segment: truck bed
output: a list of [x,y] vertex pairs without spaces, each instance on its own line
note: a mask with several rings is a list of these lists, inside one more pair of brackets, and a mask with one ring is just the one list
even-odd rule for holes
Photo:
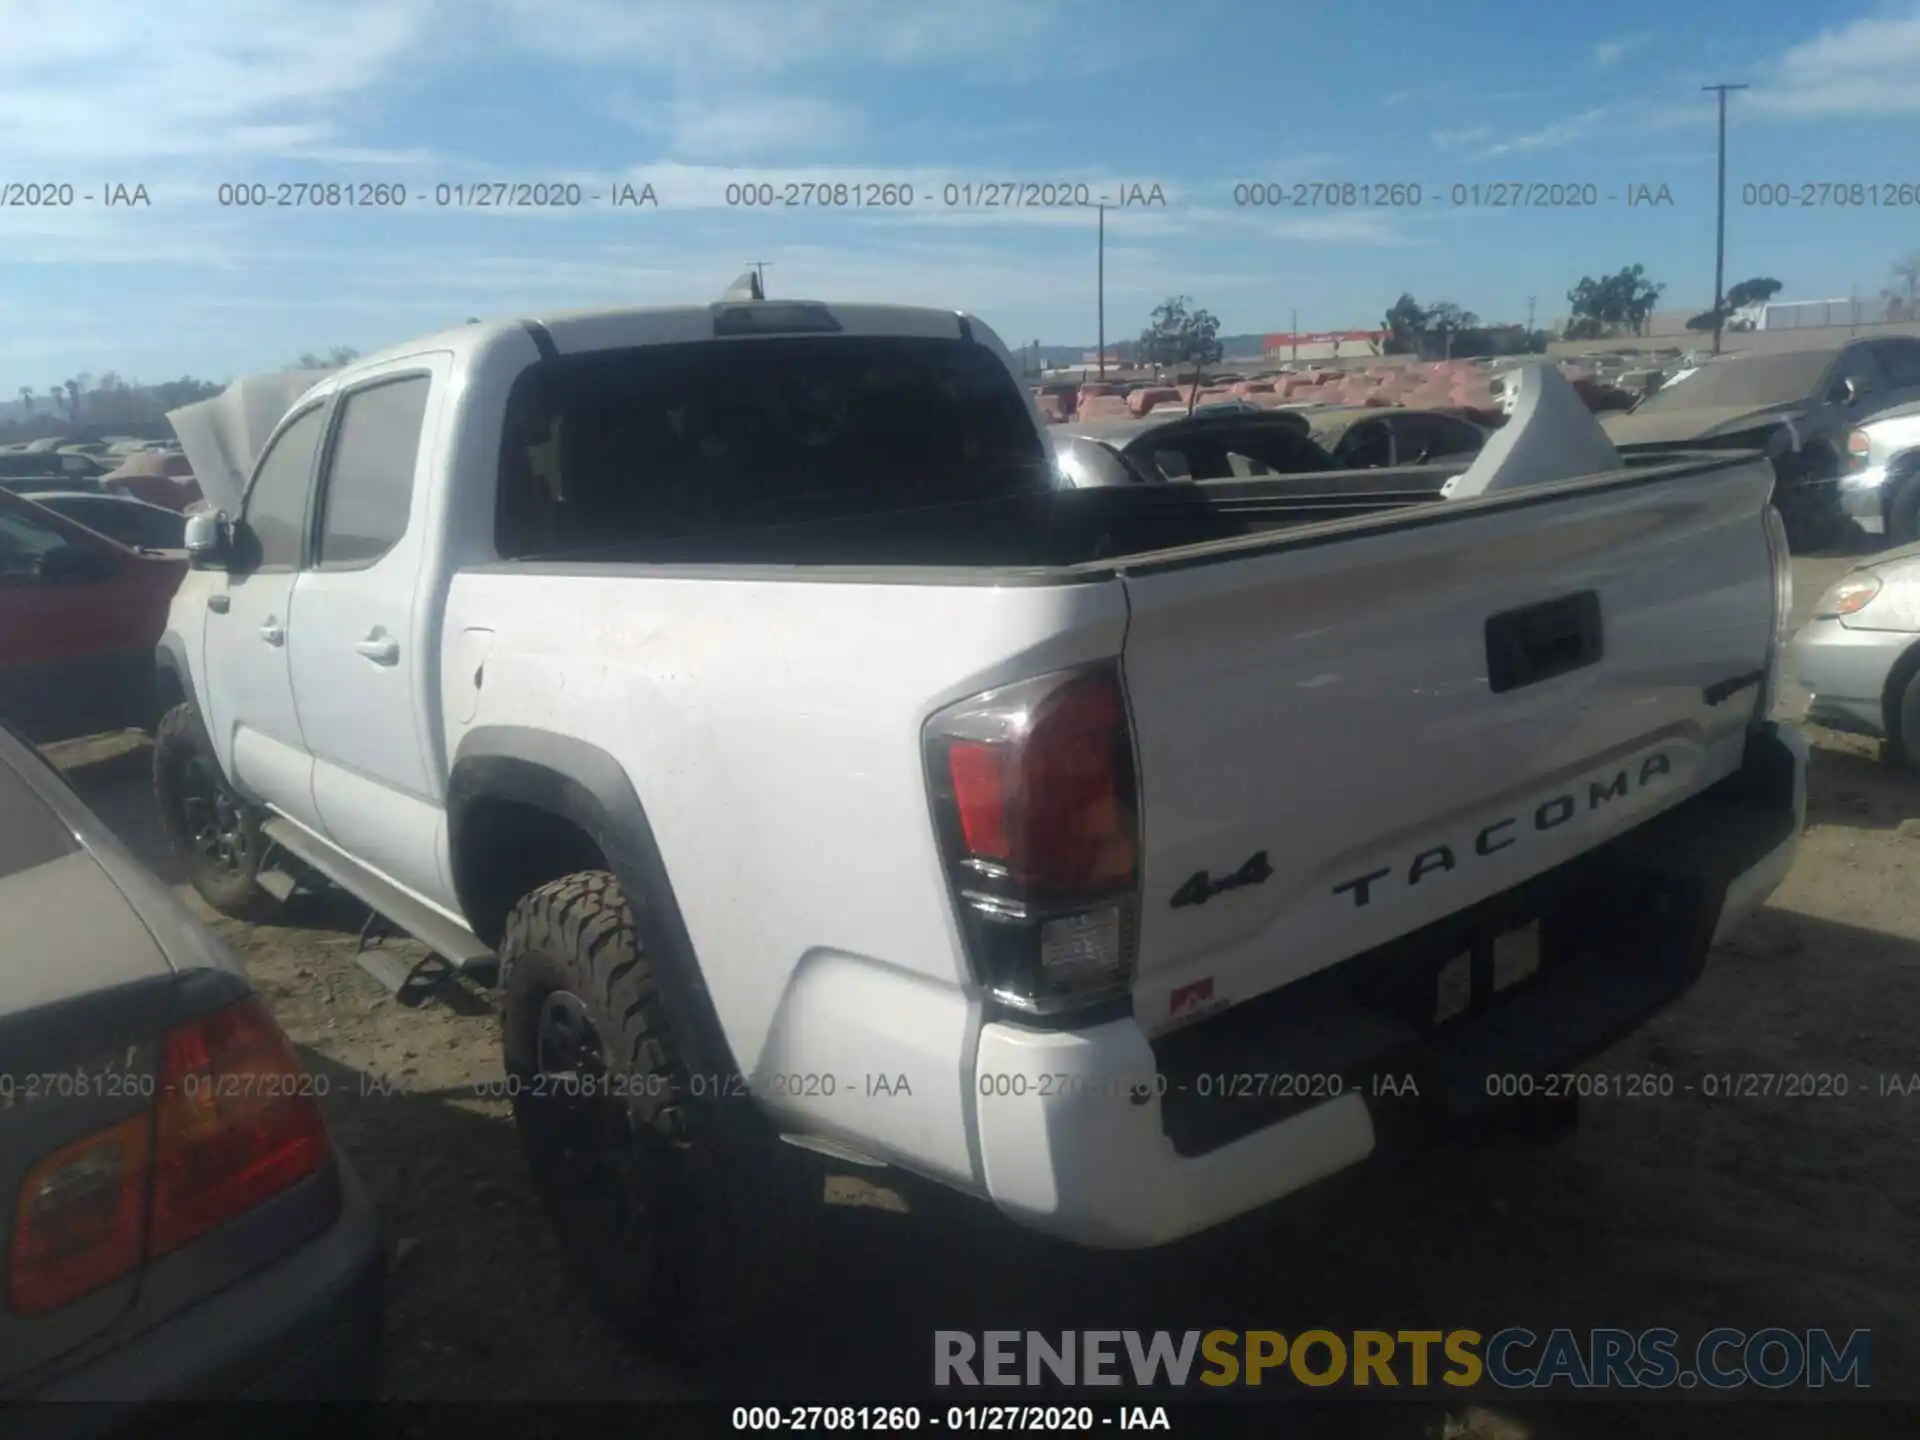
[[[1202,985],[1219,1005],[1250,999],[1512,887],[1700,792],[1737,768],[1773,624],[1764,462],[1725,453],[1465,500],[1437,501],[1406,487],[1407,472],[1368,471],[1340,493],[1319,477],[1075,492],[947,512],[465,567],[452,585],[446,633],[484,637],[484,667],[464,648],[443,669],[450,755],[470,725],[566,726],[635,776],[727,1029],[750,1072],[820,956],[853,956],[945,986],[965,983],[927,812],[920,730],[940,706],[1028,675],[1119,658],[1140,768],[1144,895],[1133,1005],[1150,1035],[1177,1019],[1176,998]],[[1525,673],[1496,684],[1488,625],[1569,600],[1568,624],[1597,612],[1600,646],[1568,674]],[[1264,851],[1271,879],[1224,902],[1169,909],[1169,898],[1199,872],[1225,876]],[[894,1041],[875,1034],[871,1069],[886,1069]]]
[[[1421,509],[1441,502],[1441,486],[1468,467],[1464,464],[1377,468],[1316,474],[1021,493],[951,505],[895,509],[856,517],[790,521],[683,538],[660,537],[519,560],[514,566],[585,566],[597,571],[610,564],[675,567],[772,567],[810,571],[931,570],[944,574],[971,570],[1102,571],[1151,556],[1169,558],[1218,545],[1347,521],[1335,534],[1395,512]],[[1628,456],[1621,471],[1568,483],[1593,486],[1682,472],[1701,456]]]

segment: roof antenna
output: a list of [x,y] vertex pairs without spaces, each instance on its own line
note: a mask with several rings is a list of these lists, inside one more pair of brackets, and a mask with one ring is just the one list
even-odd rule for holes
[[764,300],[765,296],[761,276],[757,267],[745,272],[732,284],[722,298],[726,301]]

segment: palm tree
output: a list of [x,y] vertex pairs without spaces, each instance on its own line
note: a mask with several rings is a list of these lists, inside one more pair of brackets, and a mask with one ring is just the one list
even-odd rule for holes
[[64,382],[63,387],[68,399],[69,421],[77,421],[79,416],[79,402],[82,389],[81,381],[77,378],[70,378]]
[[32,386],[20,386],[18,392],[25,411],[30,416],[33,412],[33,404],[36,392]]

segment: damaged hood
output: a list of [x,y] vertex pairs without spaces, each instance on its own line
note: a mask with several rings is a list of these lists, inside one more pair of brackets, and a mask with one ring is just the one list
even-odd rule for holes
[[325,371],[297,371],[245,377],[230,384],[220,395],[167,413],[204,496],[218,510],[237,513],[242,491],[255,462],[275,427],[303,394],[330,373]]
[[1615,445],[1684,444],[1716,439],[1774,423],[1801,420],[1807,410],[1803,401],[1762,407],[1728,406],[1693,409],[1663,409],[1650,412],[1612,412],[1601,417],[1601,424]]

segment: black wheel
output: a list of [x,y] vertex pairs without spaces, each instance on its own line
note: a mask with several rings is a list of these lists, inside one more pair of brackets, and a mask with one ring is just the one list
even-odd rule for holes
[[1920,476],[1912,476],[1902,480],[1887,514],[1885,540],[1889,547],[1905,545],[1920,539]]
[[750,1104],[725,1077],[693,1077],[670,1031],[627,897],[614,875],[595,871],[565,876],[522,897],[509,916],[500,948],[504,1057],[515,1117],[533,1180],[576,1281],[597,1309],[648,1347],[682,1357],[703,1358],[757,1315],[800,1246],[789,1243],[806,1201],[801,1173],[725,1112]]
[[1904,769],[1920,769],[1920,667],[1913,664],[1910,656],[1902,668],[1906,676],[1891,696],[1886,719],[1888,728],[1882,754],[1885,761]]
[[162,823],[194,889],[215,909],[236,919],[260,920],[274,913],[275,901],[256,883],[266,843],[260,832],[261,812],[232,792],[222,774],[206,731],[191,701],[176,705],[160,719],[154,735],[154,781],[156,802]]

